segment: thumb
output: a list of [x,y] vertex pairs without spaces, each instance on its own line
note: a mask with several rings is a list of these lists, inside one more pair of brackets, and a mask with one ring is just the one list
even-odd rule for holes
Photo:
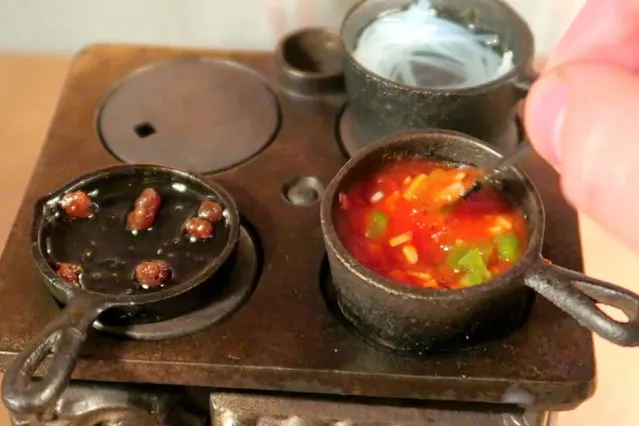
[[530,140],[540,154],[560,172],[563,193],[571,204],[597,221],[612,234],[639,251],[639,227],[635,224],[639,216],[639,139],[638,135],[639,115],[639,76],[619,67],[583,62],[570,62],[545,72],[542,77],[533,87],[526,101],[525,121]]

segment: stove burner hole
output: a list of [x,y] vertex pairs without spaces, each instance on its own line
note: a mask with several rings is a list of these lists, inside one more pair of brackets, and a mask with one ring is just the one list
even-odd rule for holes
[[324,190],[324,186],[318,178],[313,176],[298,176],[285,183],[282,188],[282,193],[285,200],[294,205],[299,206],[311,206],[319,201]]
[[151,136],[156,133],[156,131],[155,127],[151,124],[147,122],[141,122],[143,123],[136,124],[134,127],[134,131],[138,137],[142,139]]

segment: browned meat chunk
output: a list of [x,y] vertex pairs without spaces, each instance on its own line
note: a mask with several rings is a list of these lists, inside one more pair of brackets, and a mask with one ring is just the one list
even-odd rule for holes
[[80,275],[82,272],[82,268],[78,265],[67,263],[59,263],[58,265],[57,274],[61,277],[66,281],[72,284],[76,285],[80,285]]
[[66,215],[71,218],[89,218],[93,213],[93,205],[91,200],[85,192],[81,191],[74,191],[66,194],[61,198],[59,203],[65,212]]
[[145,188],[135,202],[135,208],[127,216],[127,229],[134,231],[138,231],[148,229],[152,226],[161,203],[161,198],[158,192],[152,188]]
[[204,200],[201,204],[198,210],[197,216],[208,221],[212,223],[219,221],[222,217],[223,211],[223,207],[218,203],[214,201],[210,200]]
[[200,239],[204,239],[209,238],[213,235],[214,227],[212,223],[202,218],[196,217],[187,220],[184,225],[184,229],[186,233],[195,238]]
[[146,287],[158,287],[165,283],[170,278],[171,272],[169,267],[165,262],[157,260],[146,261],[137,265],[135,269],[135,280]]
[[161,202],[161,198],[159,194],[155,189],[151,188],[145,188],[135,202],[135,208],[140,209],[147,210],[155,214],[159,208]]
[[152,227],[155,217],[156,216],[147,211],[139,209],[135,209],[127,215],[127,229],[134,231],[138,231],[148,229]]

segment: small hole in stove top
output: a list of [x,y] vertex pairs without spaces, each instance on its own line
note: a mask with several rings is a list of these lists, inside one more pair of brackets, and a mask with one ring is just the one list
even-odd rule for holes
[[297,206],[311,206],[319,201],[324,190],[324,187],[322,183],[317,177],[311,176],[298,176],[285,183],[282,188],[282,194],[286,201]]
[[155,127],[151,124],[147,122],[141,122],[143,123],[136,124],[134,127],[134,131],[139,138],[146,138],[156,133],[156,131]]

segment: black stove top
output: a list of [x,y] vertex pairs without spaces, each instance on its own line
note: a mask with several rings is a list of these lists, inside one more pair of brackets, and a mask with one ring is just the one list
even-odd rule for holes
[[[591,334],[543,299],[536,299],[527,322],[508,337],[479,344],[458,353],[416,356],[384,351],[361,338],[338,320],[322,295],[321,271],[325,256],[319,221],[317,198],[345,159],[340,142],[339,122],[345,99],[339,95],[311,98],[288,95],[277,88],[274,55],[269,53],[201,51],[101,44],[82,51],[73,63],[45,143],[0,262],[0,362],[4,367],[60,310],[39,279],[29,255],[29,232],[34,200],[79,175],[123,160],[158,160],[184,165],[187,158],[198,158],[196,170],[224,169],[206,176],[230,191],[253,234],[248,238],[249,258],[259,251],[258,267],[244,272],[257,274],[255,289],[247,302],[226,315],[215,316],[222,301],[211,300],[206,311],[192,314],[201,320],[198,324],[181,319],[159,325],[166,331],[182,327],[190,333],[168,333],[182,336],[154,341],[142,340],[154,334],[148,330],[101,324],[90,336],[74,373],[74,379],[116,382],[158,384],[334,396],[392,398],[406,401],[433,400],[501,404],[548,410],[570,409],[586,400],[594,391],[595,367]],[[534,155],[523,166],[539,187],[547,208],[547,227],[544,254],[555,263],[579,270],[581,263],[576,214],[564,203],[553,170]],[[236,122],[211,130],[202,106],[215,102],[214,110],[227,108],[228,121],[246,108],[253,117],[235,139]],[[236,84],[250,84],[260,87],[260,113],[254,114],[252,91],[238,91]],[[126,99],[136,119],[108,105]],[[241,405],[242,397],[216,399],[217,404]],[[200,156],[225,155],[219,162],[204,162]],[[118,83],[133,72],[137,73],[124,84]],[[117,96],[117,90],[131,91]],[[109,117],[95,115],[100,110]]]

